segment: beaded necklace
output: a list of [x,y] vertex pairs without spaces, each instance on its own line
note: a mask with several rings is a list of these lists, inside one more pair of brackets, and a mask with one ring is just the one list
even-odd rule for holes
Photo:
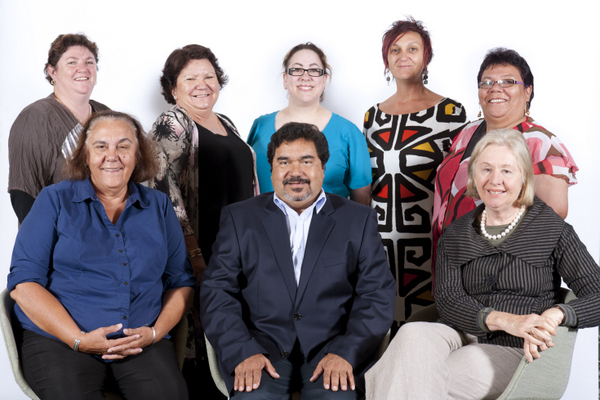
[[494,240],[499,239],[505,236],[515,227],[525,211],[526,207],[525,205],[522,205],[518,213],[515,218],[503,232],[497,235],[490,235],[486,230],[485,226],[485,222],[487,218],[487,210],[484,208],[482,215],[480,227],[482,233],[487,239]]

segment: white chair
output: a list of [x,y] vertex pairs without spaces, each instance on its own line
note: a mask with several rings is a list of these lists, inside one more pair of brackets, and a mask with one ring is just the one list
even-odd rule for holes
[[[557,335],[553,339],[556,345],[543,352],[540,358],[529,364],[524,356],[503,394],[497,400],[559,400],[565,392],[569,379],[573,352],[577,334],[577,329],[560,326],[557,331]],[[412,314],[407,322],[422,321],[435,322],[440,317],[434,304]],[[561,303],[567,303],[576,298],[573,292],[567,289],[561,288]]]
[[15,302],[10,296],[6,288],[0,294],[1,307],[0,308],[0,323],[4,339],[12,370],[15,380],[25,395],[34,400],[39,400],[39,397],[35,394],[26,381],[23,374],[18,352],[11,320],[11,313]]
[[[10,363],[15,380],[25,395],[34,400],[40,400],[28,384],[23,374],[11,319],[11,313],[15,303],[6,288],[0,294],[1,307],[0,308],[0,323],[5,342]],[[187,315],[184,316],[171,332],[172,339],[174,343],[180,369],[182,368],[184,360],[188,331]],[[108,400],[123,400],[122,396],[118,393],[118,389],[107,389],[104,394]]]

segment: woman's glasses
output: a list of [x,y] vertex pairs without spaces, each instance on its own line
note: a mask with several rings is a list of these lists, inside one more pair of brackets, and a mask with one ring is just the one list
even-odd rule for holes
[[489,89],[493,87],[494,83],[497,83],[500,88],[509,88],[513,86],[515,84],[525,85],[524,83],[513,79],[505,79],[501,80],[487,80],[481,81],[478,85],[479,89]]
[[303,76],[306,71],[310,77],[318,77],[324,75],[324,69],[318,68],[311,68],[307,69],[299,68],[289,68],[286,73],[292,76]]

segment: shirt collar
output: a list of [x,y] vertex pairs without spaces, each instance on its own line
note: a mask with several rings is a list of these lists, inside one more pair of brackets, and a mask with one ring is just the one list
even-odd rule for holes
[[[312,208],[316,208],[316,213],[320,212],[326,202],[327,198],[323,189],[320,193],[316,200],[305,210],[305,212],[311,210],[312,213]],[[273,202],[283,211],[286,216],[289,215],[289,212],[292,211],[297,214],[297,212],[290,207],[283,201],[279,198],[275,192],[274,193]]]
[[[82,202],[86,200],[98,200],[96,193],[89,176],[84,180],[76,180],[72,182],[73,186],[73,193],[72,202]],[[128,185],[128,197],[131,204],[138,204],[142,208],[148,208],[149,204],[140,191],[137,184],[129,180]]]

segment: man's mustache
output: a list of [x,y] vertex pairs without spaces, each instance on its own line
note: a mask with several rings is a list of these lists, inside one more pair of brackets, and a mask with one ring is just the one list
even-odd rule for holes
[[310,180],[306,178],[296,177],[292,177],[294,178],[289,178],[284,180],[283,183],[285,185],[292,183],[303,183],[310,184]]

